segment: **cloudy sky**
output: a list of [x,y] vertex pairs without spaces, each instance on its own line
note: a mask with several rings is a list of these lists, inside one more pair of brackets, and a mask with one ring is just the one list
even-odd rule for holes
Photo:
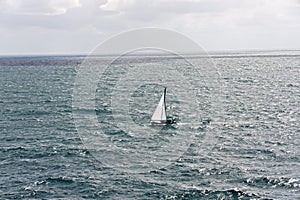
[[154,27],[171,29],[186,35],[208,50],[263,50],[286,49],[300,49],[300,0],[155,0],[151,1],[147,0],[0,0],[0,54],[74,54],[87,53],[93,50],[95,46],[114,35],[127,30],[146,27]]

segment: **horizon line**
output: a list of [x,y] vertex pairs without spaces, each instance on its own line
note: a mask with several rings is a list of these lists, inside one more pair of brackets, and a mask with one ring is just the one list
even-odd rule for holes
[[[35,56],[39,57],[46,56],[93,56],[112,56],[121,55],[117,53],[115,54],[110,53],[106,54],[94,54],[94,55],[90,52],[73,52],[69,53],[59,52],[49,52],[45,53],[0,53],[0,57],[7,57],[5,56],[12,57],[18,57]],[[261,52],[260,53],[282,52],[291,52],[295,51],[296,52],[300,51],[300,47],[299,49],[240,49],[238,50],[234,49],[214,50],[210,50],[204,51],[205,54],[206,52],[209,57],[211,53],[212,54],[216,54],[225,53],[239,54],[243,53],[248,54]],[[169,53],[163,54],[165,53],[162,53],[148,52],[148,54],[139,53],[133,54],[130,55],[165,55]],[[183,55],[199,55],[200,53],[198,52],[191,52],[187,53],[180,53]],[[202,56],[204,52],[201,52]]]

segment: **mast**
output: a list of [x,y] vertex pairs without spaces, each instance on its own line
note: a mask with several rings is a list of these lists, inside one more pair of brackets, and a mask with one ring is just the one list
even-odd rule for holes
[[167,115],[166,102],[166,86],[164,89],[164,107],[166,115],[166,119],[168,115]]

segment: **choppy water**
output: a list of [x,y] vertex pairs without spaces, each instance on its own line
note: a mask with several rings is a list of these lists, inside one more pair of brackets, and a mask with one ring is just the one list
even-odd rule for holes
[[[202,71],[194,77],[192,71],[183,72],[192,82],[181,77],[175,81],[176,72],[171,76],[157,78],[160,84],[151,84],[151,72],[146,69],[162,69],[188,67],[182,59],[161,56],[125,57],[111,64],[97,83],[94,99],[89,99],[95,103],[95,109],[71,107],[74,100],[73,90],[78,78],[77,74],[84,57],[80,56],[0,57],[0,128],[0,199],[46,199],[50,198],[77,199],[267,199],[300,199],[300,52],[289,52],[257,52],[253,54],[214,54],[211,59],[218,71]],[[168,85],[168,110],[180,119],[178,125],[161,130],[150,127],[146,123],[160,97],[162,85]],[[91,128],[74,122],[78,114],[84,120],[96,115],[99,130],[94,127],[96,141],[91,145],[83,132]],[[130,93],[126,112],[117,106],[125,102],[117,98],[128,93],[124,88],[132,79],[140,81],[148,80],[147,84],[141,84]],[[124,67],[135,66],[144,66],[143,73],[131,71],[131,76],[125,77],[118,76]],[[132,126],[122,126],[121,120],[130,115]],[[188,99],[190,87],[197,88],[195,99]],[[201,58],[191,57],[192,62],[200,65]],[[104,57],[94,60],[100,67]]]

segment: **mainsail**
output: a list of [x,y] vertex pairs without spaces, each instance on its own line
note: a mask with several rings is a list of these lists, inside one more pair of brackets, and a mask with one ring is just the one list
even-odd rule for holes
[[166,107],[165,100],[166,92],[166,88],[165,88],[158,105],[157,105],[156,109],[153,114],[151,118],[151,123],[165,123],[167,118]]

